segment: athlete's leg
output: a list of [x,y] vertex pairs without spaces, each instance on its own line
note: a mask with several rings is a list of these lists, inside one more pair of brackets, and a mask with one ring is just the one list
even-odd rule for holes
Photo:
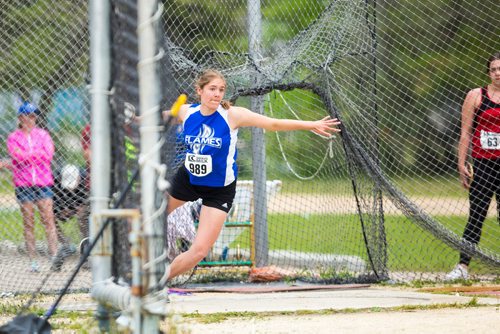
[[494,171],[496,172],[494,184],[495,184],[495,194],[497,207],[496,208],[497,217],[497,221],[500,225],[500,159],[496,159],[495,162],[493,166]]
[[216,208],[204,206],[202,205],[197,233],[192,245],[186,252],[182,253],[173,260],[170,266],[169,280],[170,279],[191,269],[194,267],[206,256],[217,239],[227,216],[226,212]]
[[186,203],[186,201],[180,200],[175,198],[170,195],[169,194],[168,201],[167,210],[167,214],[169,214],[179,207]]
[[57,235],[54,217],[53,210],[53,202],[52,198],[44,198],[37,201],[36,203],[40,213],[42,223],[44,224],[49,250],[50,256],[55,256],[57,253]]
[[[490,204],[493,196],[493,186],[491,176],[491,170],[488,165],[488,161],[483,160],[476,160],[474,164],[474,178],[470,188],[469,199],[470,204],[468,221],[463,234],[463,239],[470,242],[475,245],[479,243],[483,224]],[[471,259],[470,255],[461,251],[459,264],[469,265]]]
[[83,239],[88,238],[89,234],[89,224],[90,208],[90,204],[88,200],[89,199],[86,199],[83,204],[78,207],[77,212],[76,214],[80,233],[81,238]]
[[29,257],[33,260],[36,256],[35,242],[34,227],[34,206],[33,202],[22,202],[20,205],[22,217],[23,217],[24,231],[24,235],[26,247],[27,252]]

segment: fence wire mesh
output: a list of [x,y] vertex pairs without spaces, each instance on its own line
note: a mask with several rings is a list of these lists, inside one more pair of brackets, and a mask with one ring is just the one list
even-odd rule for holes
[[[315,1],[287,0],[238,1],[232,0],[194,1],[163,1],[162,57],[159,68],[165,109],[183,92],[188,92],[190,102],[196,102],[192,81],[200,70],[211,66],[222,71],[228,82],[227,98],[240,105],[249,107],[253,97],[263,98],[265,116],[311,120],[330,115],[342,120],[342,134],[328,140],[309,133],[265,133],[265,161],[254,161],[250,129],[239,131],[239,183],[233,211],[211,253],[201,262],[191,280],[268,279],[273,276],[327,283],[382,281],[442,280],[458,261],[460,252],[471,256],[470,278],[497,280],[499,272],[498,188],[492,188],[494,195],[481,228],[473,232],[479,243],[463,240],[462,236],[469,217],[469,193],[459,183],[457,168],[457,151],[461,128],[461,106],[468,90],[490,84],[485,61],[500,48],[499,2],[494,0],[374,1],[349,0]],[[0,133],[1,137],[0,206],[2,228],[0,234],[0,292],[17,294],[38,290],[41,272],[50,271],[55,243],[65,256],[60,272],[56,270],[41,291],[54,293],[62,286],[78,259],[78,246],[86,232],[85,208],[88,200],[87,169],[82,132],[90,121],[88,84],[89,68],[88,1],[38,1],[3,1],[0,5],[0,74]],[[138,124],[128,121],[131,110],[139,114],[137,68],[136,1],[114,0],[112,19],[113,74],[110,100],[112,112],[113,192],[119,191],[137,165],[139,137]],[[18,128],[17,110],[25,100],[39,107],[38,126],[49,133],[55,149],[50,164],[54,179],[53,226],[50,222],[50,204],[41,207],[34,216],[35,254],[25,242],[33,239],[26,227],[26,209],[16,200],[12,157],[7,148],[8,136]],[[183,248],[196,227],[196,202],[171,218],[174,232],[167,244],[173,254]],[[131,276],[127,224],[115,224],[114,274],[127,282]],[[266,167],[267,220],[254,220],[253,173],[255,164]],[[168,129],[162,155],[170,176],[182,160],[183,146],[175,129]],[[265,273],[249,270],[260,255],[253,233],[257,223],[267,231]],[[72,286],[72,291],[89,290],[91,282],[89,270],[82,270]],[[124,207],[140,207],[140,187],[136,184]],[[498,187],[499,179],[483,182]],[[50,241],[57,226],[57,242]]]
[[[77,263],[79,242],[88,234],[88,176],[84,151],[87,142],[81,133],[89,120],[89,97],[86,87],[87,83],[89,58],[88,14],[87,1],[4,1],[0,3],[1,50],[0,71],[3,77],[0,90],[0,139],[0,157],[3,167],[0,171],[0,214],[2,227],[0,234],[0,267],[1,275],[0,292],[5,293],[29,293],[37,290],[53,293],[60,289]],[[38,195],[41,199],[35,203],[28,201],[22,205],[15,197],[15,187],[22,198],[21,187],[32,186],[52,186],[53,201],[44,197],[51,195],[44,191]],[[41,130],[26,136],[20,135],[29,120],[29,116],[18,116],[18,112],[26,100],[40,110],[35,126]],[[84,270],[78,274],[72,286],[73,291],[87,291],[90,285],[90,271]],[[53,276],[40,287],[43,275],[55,266]],[[53,261],[56,254],[60,260]]]

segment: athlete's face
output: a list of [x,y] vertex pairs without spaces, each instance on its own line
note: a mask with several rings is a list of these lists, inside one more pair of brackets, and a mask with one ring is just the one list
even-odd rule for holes
[[499,85],[500,85],[500,60],[495,60],[490,63],[490,67],[489,74],[493,83]]
[[198,93],[200,97],[200,101],[202,105],[211,111],[216,110],[221,102],[224,96],[226,88],[226,84],[224,80],[220,78],[215,78],[207,84],[202,88],[198,88]]

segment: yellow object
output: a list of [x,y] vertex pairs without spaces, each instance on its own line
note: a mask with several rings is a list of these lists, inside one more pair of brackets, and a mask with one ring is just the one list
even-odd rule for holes
[[187,95],[185,94],[181,94],[177,99],[172,106],[171,111],[171,116],[173,117],[177,117],[179,111],[182,105],[186,103],[187,99]]

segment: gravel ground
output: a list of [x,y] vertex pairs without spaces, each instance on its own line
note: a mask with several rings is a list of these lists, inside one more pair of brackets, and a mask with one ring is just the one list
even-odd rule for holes
[[[471,302],[473,296],[461,293],[447,294],[438,294],[402,288],[375,287],[371,288],[361,287],[350,289],[335,289],[331,291],[311,291],[280,293],[250,294],[218,293],[196,293],[190,296],[180,296],[171,299],[169,306],[173,310],[162,325],[162,329],[167,333],[172,334],[188,333],[193,334],[248,334],[309,333],[313,334],[334,333],[365,333],[369,334],[386,333],[476,333],[489,334],[498,333],[500,318],[500,294],[494,293],[484,298],[484,290],[475,303]],[[70,304],[81,307],[60,307],[61,311],[81,311],[81,316],[59,313],[49,320],[53,327],[53,333],[97,333],[97,323],[92,316],[95,304],[87,294],[76,294],[65,297]],[[35,305],[46,310],[53,302],[53,296],[40,296]],[[13,319],[11,315],[0,314],[0,326]],[[458,287],[466,290],[474,287]],[[496,292],[500,291],[498,286],[494,286]],[[11,297],[2,298],[3,303]],[[487,289],[482,285],[478,290]]]
[[489,306],[461,309],[449,308],[445,309],[401,311],[397,312],[380,310],[376,311],[322,315],[315,314],[305,315],[270,316],[246,318],[242,319],[232,318],[216,323],[204,324],[191,320],[177,319],[179,332],[195,334],[222,334],[226,333],[251,334],[264,333],[269,334],[288,333],[286,334],[297,333],[328,334],[333,333],[361,333],[373,334],[404,333],[408,334],[435,333],[466,333],[499,334],[500,311],[498,306]]
[[[5,292],[28,293],[33,292],[40,288],[40,283],[50,274],[41,291],[44,292],[53,292],[61,289],[72,274],[78,263],[79,259],[79,255],[75,254],[65,259],[61,271],[57,272],[50,272],[51,263],[47,257],[40,256],[38,260],[40,267],[40,272],[30,272],[30,263],[28,257],[19,255],[17,252],[3,250],[0,254],[0,293]],[[91,274],[90,270],[82,269],[77,275],[71,286],[71,290],[75,291],[84,290],[88,290],[91,286]]]

